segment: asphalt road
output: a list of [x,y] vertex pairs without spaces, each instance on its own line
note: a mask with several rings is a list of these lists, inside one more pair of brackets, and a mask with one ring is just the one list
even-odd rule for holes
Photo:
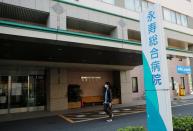
[[[77,123],[72,124],[57,116],[40,118],[34,119],[22,120],[14,121],[10,122],[0,123],[0,131],[115,131],[118,129],[116,128],[124,127],[132,125],[137,126],[135,125],[145,126],[146,128],[146,114],[144,113],[137,113],[139,114],[134,114],[125,116],[115,117],[113,121],[109,123],[106,122],[105,119],[96,120],[92,121]],[[172,110],[173,116],[180,115],[192,115],[193,117],[193,104],[189,104],[191,105],[186,105],[175,107],[172,108]]]

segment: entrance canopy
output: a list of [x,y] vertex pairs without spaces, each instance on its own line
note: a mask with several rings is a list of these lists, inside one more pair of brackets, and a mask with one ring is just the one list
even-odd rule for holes
[[140,52],[136,52],[129,50],[122,50],[114,48],[108,47],[84,45],[77,43],[64,42],[48,40],[31,38],[29,37],[21,37],[9,35],[0,35],[0,42],[1,40],[0,49],[0,59],[5,60],[20,60],[24,61],[49,62],[63,63],[86,64],[104,65],[125,66],[134,66],[141,65],[142,63],[141,54]]

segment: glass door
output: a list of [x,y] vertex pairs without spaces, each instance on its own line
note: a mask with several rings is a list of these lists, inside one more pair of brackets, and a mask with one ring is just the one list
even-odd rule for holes
[[9,77],[7,76],[0,76],[0,114],[7,114],[8,112],[8,81]]
[[44,110],[45,100],[46,102],[45,97],[45,85],[44,76],[42,75],[32,75],[30,76],[29,77],[29,102],[28,100],[29,111],[33,111]]
[[20,112],[37,111],[44,110],[45,108],[46,99],[45,94],[45,82],[44,75],[32,75],[28,76],[0,76],[0,114],[16,113]]
[[27,112],[28,100],[28,76],[12,76],[11,79],[10,97],[10,113],[21,112]]

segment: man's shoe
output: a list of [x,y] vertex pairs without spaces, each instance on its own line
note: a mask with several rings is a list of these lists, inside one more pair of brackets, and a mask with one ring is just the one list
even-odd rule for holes
[[109,120],[105,120],[108,122],[112,122],[112,119],[107,119]]

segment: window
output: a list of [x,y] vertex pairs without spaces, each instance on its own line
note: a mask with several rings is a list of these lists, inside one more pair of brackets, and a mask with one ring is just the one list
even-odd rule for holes
[[137,77],[132,77],[132,92],[134,93],[138,92],[138,82]]
[[176,13],[173,11],[171,11],[171,22],[176,24]]
[[185,81],[184,77],[180,77],[181,81],[181,84],[184,89],[185,89]]
[[136,11],[141,12],[141,0],[135,0],[135,9]]
[[176,16],[177,24],[181,25],[182,24],[181,21],[181,15],[178,13],[176,13]]
[[128,10],[133,10],[134,12],[135,8],[135,5],[134,0],[125,0],[125,8],[130,9]]
[[172,21],[171,18],[171,14],[169,9],[164,8],[164,19],[167,21],[171,22]]
[[168,21],[175,24],[181,25],[187,27],[188,25],[188,20],[187,16],[171,10],[164,8],[163,9],[164,20]]
[[149,7],[153,6],[153,3],[148,2],[144,0],[125,0],[125,8],[130,10],[139,12],[143,11]]
[[114,5],[115,4],[115,0],[101,0],[104,2]]
[[142,11],[146,10],[148,7],[148,2],[146,1],[142,1]]
[[182,25],[187,27],[188,23],[187,20],[187,16],[183,15],[181,15],[181,19]]
[[172,90],[176,90],[175,89],[174,77],[171,77]]

